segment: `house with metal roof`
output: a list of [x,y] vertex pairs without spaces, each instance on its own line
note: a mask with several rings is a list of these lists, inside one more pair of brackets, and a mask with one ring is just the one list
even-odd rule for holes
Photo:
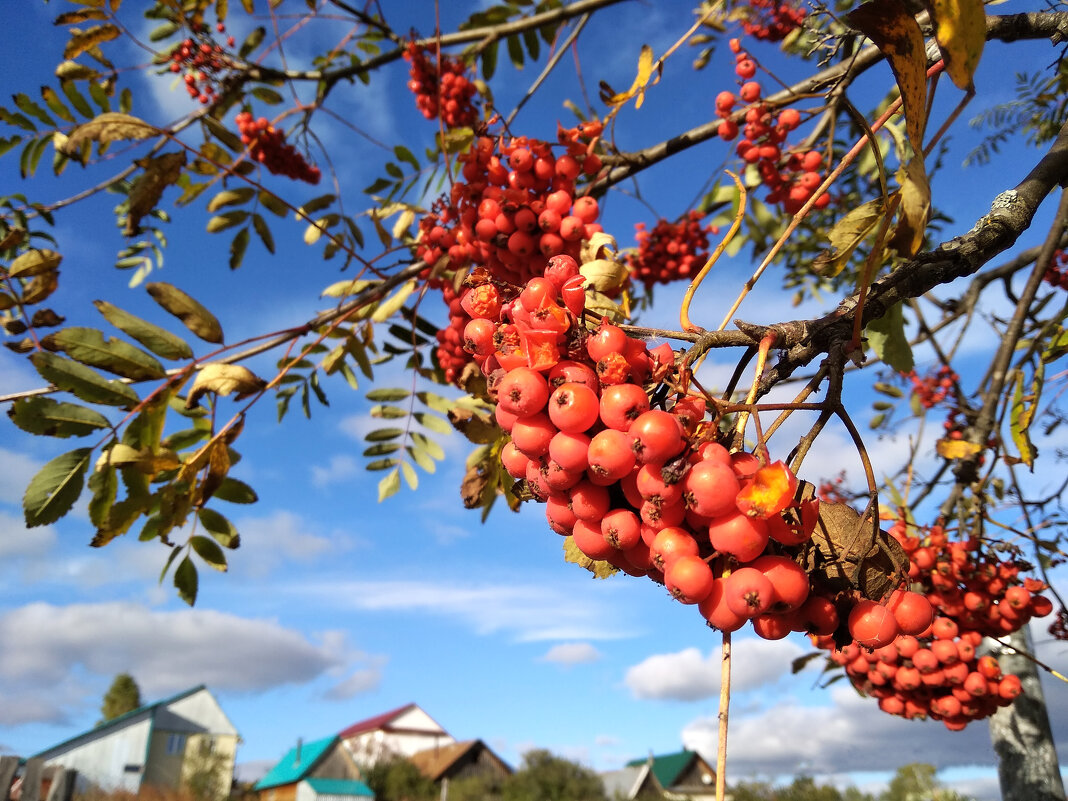
[[374,793],[361,779],[359,767],[338,736],[332,736],[306,743],[300,741],[253,786],[261,801],[374,801]]
[[231,788],[239,734],[210,691],[203,684],[176,695],[135,709],[35,754],[49,764],[78,771],[78,792],[95,787],[105,791],[124,791],[135,795],[147,787],[177,790],[195,780],[205,781],[215,788],[212,797],[225,800]]
[[696,752],[684,749],[680,752],[657,756],[651,755],[643,759],[636,759],[629,762],[622,769],[600,774],[608,798],[624,801],[646,798],[663,798],[696,801],[712,801],[715,797],[715,769]]
[[340,732],[339,736],[359,765],[372,765],[380,760],[396,757],[409,757],[418,752],[454,744],[456,740],[416,704],[412,703],[355,723]]

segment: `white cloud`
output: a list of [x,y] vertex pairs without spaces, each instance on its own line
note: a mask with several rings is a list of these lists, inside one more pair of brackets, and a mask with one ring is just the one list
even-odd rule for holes
[[51,525],[28,529],[22,518],[0,511],[0,564],[8,565],[10,560],[37,560],[48,554],[56,545],[56,530]]
[[[832,773],[847,765],[855,770],[890,771],[910,762],[924,762],[940,767],[967,764],[991,764],[995,760],[986,726],[981,723],[969,725],[963,732],[949,732],[941,723],[909,721],[882,713],[873,699],[860,697],[851,687],[837,687],[830,694],[831,704],[826,706],[803,706],[794,698],[750,716],[731,715],[729,738],[729,758],[734,776],[792,775],[803,769],[812,773]],[[719,719],[711,716],[699,718],[686,726],[681,733],[684,745],[705,755],[716,755]]]
[[[654,655],[631,667],[625,673],[624,682],[635,698],[690,701],[713,697],[719,694],[722,662],[719,649],[714,650],[706,656],[697,648],[688,648],[675,653]],[[789,673],[792,660],[806,652],[800,645],[788,639],[771,641],[754,638],[739,642],[740,647],[732,649],[731,688],[733,692],[745,692],[773,683]]]
[[23,495],[30,480],[40,469],[43,463],[31,457],[27,454],[0,447],[0,502],[21,506]]
[[544,583],[452,584],[431,581],[403,580],[317,582],[310,584],[280,585],[279,592],[289,592],[308,601],[318,597],[321,604],[340,604],[346,607],[373,612],[395,612],[449,618],[484,636],[510,631],[514,640],[522,642],[553,640],[601,640],[632,636],[634,631],[620,624],[618,610],[613,614],[608,586],[600,583],[589,592],[577,592],[572,588],[555,587]]
[[312,484],[317,487],[322,488],[332,484],[350,481],[353,477],[363,473],[363,469],[350,455],[333,455],[326,465],[313,465],[311,474]]
[[383,660],[375,660],[381,663],[368,667],[358,669],[351,673],[347,678],[330,689],[326,694],[326,698],[330,700],[346,700],[378,688],[381,682]]
[[[352,657],[344,635],[333,631],[319,636],[317,642],[272,620],[252,619],[210,610],[155,611],[129,602],[106,602],[60,606],[36,602],[0,615],[0,642],[18,646],[0,648],[0,724],[13,725],[34,720],[58,720],[74,699],[56,693],[56,688],[81,684],[87,674],[102,681],[125,671],[135,676],[145,697],[159,697],[202,682],[216,690],[260,691],[287,684],[308,682],[328,672],[346,669]],[[82,698],[96,690],[86,687]]]
[[602,655],[592,644],[583,642],[557,644],[551,647],[541,659],[547,662],[554,662],[565,665],[570,665],[593,662],[599,660]]
[[349,545],[344,536],[340,534],[328,537],[313,532],[313,527],[297,515],[281,509],[263,517],[250,517],[237,520],[236,524],[241,536],[241,546],[231,558],[234,575],[260,578],[267,575],[277,568],[295,562],[311,563],[326,554]]

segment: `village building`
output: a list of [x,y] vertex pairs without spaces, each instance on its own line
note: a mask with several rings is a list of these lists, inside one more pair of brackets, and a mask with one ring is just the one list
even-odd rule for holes
[[107,792],[121,791],[137,795],[143,788],[178,790],[195,780],[209,787],[208,797],[222,800],[228,797],[232,785],[236,752],[241,737],[210,691],[202,684],[166,699],[140,707],[63,741],[34,755],[43,759],[46,765],[77,770],[77,791],[82,792],[95,787]]

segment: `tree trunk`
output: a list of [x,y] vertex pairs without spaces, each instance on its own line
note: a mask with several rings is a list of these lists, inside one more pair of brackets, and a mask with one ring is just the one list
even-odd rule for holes
[[[1003,672],[1016,674],[1022,679],[1023,693],[1009,706],[999,708],[989,722],[993,747],[999,758],[999,778],[1002,801],[1065,801],[1065,793],[1046,706],[1037,669],[1033,662],[1008,648],[1003,648],[998,656]],[[1033,654],[1033,644],[1028,626],[1006,638],[1013,647],[1029,654]]]

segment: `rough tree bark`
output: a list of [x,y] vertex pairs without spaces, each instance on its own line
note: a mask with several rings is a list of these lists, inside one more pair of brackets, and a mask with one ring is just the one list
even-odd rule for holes
[[1005,639],[1013,648],[1001,648],[998,658],[1004,672],[1019,675],[1025,692],[1012,704],[998,709],[989,722],[992,742],[999,759],[999,779],[1002,801],[1065,801],[1065,792],[1038,670],[1033,662],[1019,653],[1033,653],[1033,645],[1028,626]]

